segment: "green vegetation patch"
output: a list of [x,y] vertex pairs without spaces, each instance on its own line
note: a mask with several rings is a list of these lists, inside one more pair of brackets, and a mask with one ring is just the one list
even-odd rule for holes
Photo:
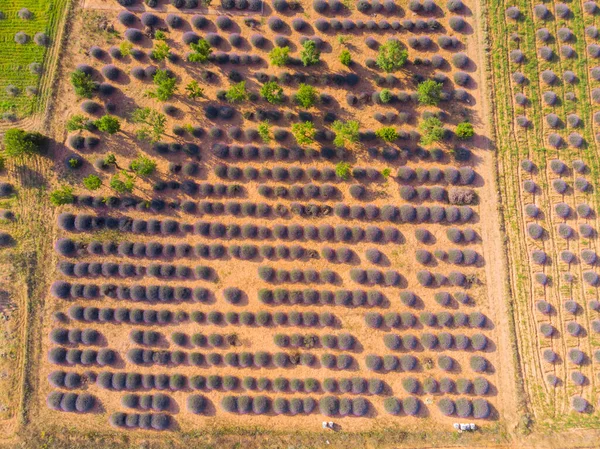
[[[58,45],[55,41],[56,33],[58,26],[70,0],[5,0],[0,3],[0,116],[10,112],[19,118],[29,115],[38,110],[38,98],[44,93],[33,94],[40,88],[39,84],[43,73],[48,69],[49,63],[46,59],[46,54],[54,45]],[[36,33],[46,33],[50,40],[50,46],[39,45],[35,43]],[[20,31],[26,35],[26,43],[22,44],[16,42],[15,37]],[[39,67],[32,67],[32,62],[41,65],[41,72]],[[27,9],[31,14],[26,13],[23,8]]]

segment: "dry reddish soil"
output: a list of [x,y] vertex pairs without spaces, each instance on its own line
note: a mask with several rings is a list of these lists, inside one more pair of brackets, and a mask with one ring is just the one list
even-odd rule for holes
[[[330,311],[340,320],[340,329],[277,327],[214,326],[189,323],[160,327],[102,324],[91,324],[102,333],[106,346],[119,352],[121,361],[112,371],[132,371],[142,373],[181,373],[188,376],[213,374],[262,377],[313,378],[376,377],[384,380],[395,397],[407,397],[402,387],[403,378],[477,377],[468,365],[472,352],[448,351],[461,368],[450,373],[423,368],[429,358],[435,362],[440,351],[415,351],[421,365],[417,373],[369,373],[363,361],[367,354],[392,354],[383,344],[384,330],[369,330],[363,322],[367,309],[332,306],[263,306],[256,296],[259,288],[277,288],[258,279],[257,266],[268,265],[286,269],[303,268],[336,270],[342,281],[336,286],[320,285],[316,289],[366,289],[349,279],[350,264],[330,264],[321,258],[300,263],[291,261],[244,261],[229,258],[209,262],[193,259],[174,260],[175,265],[209,265],[218,273],[218,281],[166,281],[149,278],[111,280],[117,284],[169,284],[175,286],[206,286],[214,292],[214,304],[183,303],[176,305],[143,304],[143,308],[179,310],[226,311]],[[478,26],[479,7],[467,1],[471,9],[467,15],[470,30],[467,34],[455,33],[447,27],[448,13],[436,15],[448,35],[457,35],[472,61],[471,103],[448,102],[442,106],[448,113],[447,127],[452,128],[467,115],[476,127],[477,137],[465,145],[473,151],[473,159],[465,164],[476,169],[478,201],[475,220],[458,228],[474,228],[481,238],[468,246],[483,256],[477,267],[457,267],[443,261],[428,269],[445,274],[455,270],[476,276],[480,283],[467,290],[473,304],[456,306],[451,312],[483,312],[491,322],[483,332],[492,342],[485,354],[493,367],[485,376],[493,386],[487,398],[494,410],[491,421],[478,421],[481,426],[495,426],[497,421],[515,421],[512,363],[505,313],[503,256],[496,207],[494,158],[489,140],[489,110],[486,100],[481,33]],[[153,329],[169,338],[171,332],[236,333],[241,344],[235,351],[279,351],[272,339],[278,333],[353,334],[360,344],[352,354],[357,363],[352,371],[335,371],[302,367],[258,369],[191,367],[139,367],[126,360],[126,352],[133,347],[128,335],[133,328]],[[385,295],[389,305],[376,311],[409,312],[399,299],[401,290],[412,290],[422,301],[423,310],[438,312],[445,310],[433,300],[436,289],[420,287],[415,274],[423,268],[413,257],[417,248],[446,249],[452,247],[446,236],[447,224],[397,225],[403,237],[401,243],[384,245],[299,242],[306,249],[352,247],[364,269],[373,267],[365,258],[366,249],[377,246],[388,260],[382,270],[397,270],[405,280],[401,287],[375,287]],[[145,199],[153,196],[152,183],[158,179],[184,179],[169,173],[169,162],[185,163],[188,159],[180,155],[167,158],[155,155],[150,145],[135,141],[135,125],[125,121],[123,132],[110,138],[103,134],[100,147],[80,153],[88,163],[77,173],[67,170],[62,160],[73,151],[67,148],[67,133],[62,126],[63,120],[79,111],[79,104],[66,80],[58,86],[53,132],[66,144],[56,157],[57,181],[74,183],[77,193],[86,194],[79,180],[95,170],[91,163],[109,152],[115,153],[122,168],[140,152],[158,160],[158,171],[149,181],[139,180],[134,193]],[[179,94],[169,101],[180,109],[176,118],[169,117],[165,141],[193,141],[201,146],[201,170],[196,182],[220,182],[211,169],[220,162],[209,151],[216,140],[210,138],[176,137],[171,131],[173,125],[192,124],[208,129],[212,124],[204,118],[202,107],[209,102],[216,103],[216,90],[228,87],[227,72],[234,68],[246,76],[248,89],[257,92],[260,87],[251,73],[258,69],[272,75],[285,71],[264,64],[253,67],[211,65],[206,67],[220,75],[218,83],[204,84],[206,99],[191,101],[184,98],[183,87],[192,79],[197,79],[202,67],[181,63],[165,65],[179,78]],[[374,71],[365,68],[365,59],[376,57],[376,52],[365,45],[364,38],[373,35],[381,44],[393,33],[366,30],[351,32],[348,44],[337,43],[335,34],[313,31],[328,43],[322,53],[322,66],[301,71],[317,73],[355,71],[363,80],[353,91],[369,93],[379,89],[372,81]],[[185,409],[189,391],[171,393],[178,406],[171,411],[178,427],[186,431],[197,426],[255,425],[288,430],[290,423],[307,428],[319,428],[322,417],[315,414],[300,416],[235,416],[224,412],[219,405],[225,391],[201,392],[213,403],[214,411],[207,416],[194,416]],[[74,28],[62,69],[64,76],[82,62],[100,70],[105,62],[97,61],[86,53],[92,44],[107,49],[123,39],[90,33],[80,17],[92,14],[106,16],[120,34],[126,29],[115,19],[120,8],[115,2],[87,1]],[[399,425],[408,429],[448,426],[460,419],[443,416],[435,406],[441,395],[419,395],[425,406],[420,417],[391,416],[383,408],[383,396],[367,396],[373,407],[367,418],[334,418],[346,430],[360,430]],[[415,130],[424,111],[437,108],[369,104],[356,108],[346,105],[346,89],[317,84],[317,89],[334,97],[333,108],[312,108],[318,130],[325,127],[323,110],[334,111],[341,119],[359,119],[363,130],[381,127],[372,117],[374,112],[411,112],[412,120],[396,127],[406,131]],[[126,117],[137,105],[160,109],[162,104],[143,95],[153,85],[136,80],[129,74],[132,67],[153,64],[149,59],[139,63],[129,57],[111,61],[125,73],[116,84],[118,91],[110,100],[117,116]],[[277,223],[308,225],[337,224],[368,226],[366,221],[344,221],[337,217],[269,219],[189,216],[177,211],[167,214],[186,224],[201,220],[272,226]],[[110,413],[127,410],[119,402],[125,393],[110,392],[90,383],[84,390],[97,396],[101,405],[97,413],[77,416],[77,426],[87,429],[105,427]],[[422,168],[460,166],[447,156],[441,163],[412,158],[388,164],[368,156],[366,143],[352,149],[352,165],[382,170],[390,167],[394,175],[399,165]],[[67,236],[83,242],[106,239],[197,244],[206,241],[195,235],[168,237],[121,234],[69,234],[56,229],[56,238]],[[405,205],[399,194],[399,182],[392,177],[366,185],[369,191],[368,205]],[[53,388],[42,379],[57,368],[83,373],[91,369],[79,366],[63,368],[45,362],[40,369],[40,416],[50,423],[62,423],[66,414],[47,410],[43,402]],[[43,347],[53,347],[46,336],[57,323],[51,318],[55,311],[66,311],[73,303],[48,297]],[[410,73],[430,74],[435,71],[412,66],[396,75],[399,80],[391,91],[414,91]],[[187,50],[180,37],[192,27],[188,22],[183,30],[169,30],[167,41],[175,54],[183,56]],[[247,293],[247,302],[237,306],[226,304],[221,291],[234,285]],[[242,14],[231,17],[245,38],[258,31],[272,42],[274,34],[265,23],[253,31],[244,25]],[[276,201],[264,198],[257,193],[258,182],[241,182],[245,192],[241,201],[264,202],[275,205]],[[107,299],[85,301],[85,305],[136,308],[137,304]],[[342,192],[339,200],[325,202],[332,205],[341,200],[347,204],[357,203],[349,194],[350,182],[332,182]],[[414,232],[417,227],[427,227],[434,236],[432,245],[418,244]],[[343,68],[337,57],[343,47],[349,48],[356,63],[351,69]],[[230,165],[262,167],[291,166],[290,162],[224,162]],[[133,210],[104,212],[140,219],[167,218]],[[308,4],[297,15],[312,23],[318,16]],[[333,168],[333,164],[319,159],[312,163],[292,163],[302,167]],[[298,55],[300,34],[293,31],[289,35],[293,57]],[[433,43],[433,50],[422,53],[421,58],[438,53],[450,61],[453,53],[440,49]],[[248,102],[236,106],[241,112],[273,106]],[[387,20],[418,19],[401,1],[403,14]],[[234,123],[244,129],[258,125],[237,115]],[[323,396],[319,394],[268,393],[270,397]],[[61,211],[96,214],[94,210],[65,206]],[[101,175],[105,186],[95,194],[108,195],[109,172]],[[162,198],[183,201],[185,196],[170,190]],[[419,336],[425,330],[419,323],[415,329],[395,331]],[[162,18],[177,11],[170,7],[155,11]],[[245,50],[267,59],[267,52],[245,46]],[[370,19],[355,10],[346,15],[355,20]],[[462,328],[448,331],[470,335],[481,330]],[[289,101],[280,110],[298,112]],[[137,259],[130,262],[146,266],[154,261]],[[78,261],[98,261],[98,257],[84,255]],[[89,327],[74,321],[60,327]],[[283,86],[287,95],[291,95],[297,86]],[[459,288],[446,286],[437,290],[456,292]],[[310,350],[317,355],[331,351],[319,348]],[[305,289],[305,284],[284,286],[291,289]],[[404,42],[411,34],[401,31],[399,38]],[[451,78],[454,71],[448,65],[444,72]],[[148,40],[140,48],[146,52],[151,48]],[[284,120],[275,126],[290,127],[289,121]],[[101,259],[122,262],[128,260],[114,257]],[[410,61],[419,53],[409,48]],[[55,270],[54,279],[67,279]],[[289,24],[294,14],[281,17]],[[454,143],[440,145],[447,152]],[[187,21],[192,14],[178,13]],[[224,241],[225,246],[243,241]],[[271,241],[271,245],[294,243]],[[226,130],[227,121],[217,124]],[[108,280],[98,279],[90,282],[102,283]],[[208,14],[211,23],[217,15]],[[268,6],[266,15],[274,14]],[[290,139],[283,146],[294,145]],[[433,39],[442,32],[431,33]]]

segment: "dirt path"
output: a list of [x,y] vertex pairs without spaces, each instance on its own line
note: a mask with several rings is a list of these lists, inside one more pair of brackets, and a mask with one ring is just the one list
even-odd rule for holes
[[475,108],[479,124],[480,137],[477,138],[475,146],[480,149],[478,154],[482,159],[479,169],[482,176],[486,181],[482,187],[481,196],[485,200],[480,203],[481,228],[484,257],[486,261],[486,277],[488,300],[496,331],[501,363],[498,364],[498,389],[500,397],[498,404],[502,406],[501,415],[504,417],[509,431],[515,427],[519,419],[517,407],[515,381],[515,370],[510,331],[509,314],[513,312],[508,310],[506,285],[507,273],[505,264],[507,260],[503,243],[504,239],[500,217],[500,206],[497,185],[497,163],[494,144],[485,136],[493,136],[493,114],[490,103],[492,92],[488,89],[487,58],[488,46],[484,28],[485,24],[485,8],[481,2],[474,2],[473,14],[476,20],[475,33],[469,36],[467,42],[467,54],[479,66],[478,95]]

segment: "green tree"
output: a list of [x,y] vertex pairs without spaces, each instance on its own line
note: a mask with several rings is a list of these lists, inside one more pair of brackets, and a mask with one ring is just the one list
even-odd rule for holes
[[166,116],[159,112],[148,107],[143,108],[139,108],[133,111],[131,115],[131,119],[134,123],[144,125],[136,130],[136,137],[140,140],[144,140],[152,142],[158,142],[166,130]]
[[131,162],[130,167],[134,172],[140,176],[148,176],[155,172],[157,163],[155,161],[147,157],[142,155],[143,156],[139,156]]
[[193,51],[188,56],[188,61],[196,63],[203,63],[208,61],[210,55],[212,54],[213,50],[210,45],[205,39],[202,38],[196,43],[191,42],[190,47]]
[[167,38],[167,36],[165,32],[161,30],[156,30],[154,34],[154,39],[156,40],[165,41]]
[[37,132],[28,132],[18,128],[13,128],[6,131],[3,139],[4,151],[4,155],[8,157],[14,157],[27,156],[40,153],[46,140],[45,136]]
[[350,42],[351,42],[352,39],[351,36],[345,35],[338,35],[337,38],[337,42],[341,45],[345,45]]
[[318,94],[317,90],[312,86],[302,83],[299,86],[297,93],[296,91],[295,99],[298,104],[304,108],[310,108],[315,104]]
[[350,178],[351,170],[351,166],[348,162],[342,161],[341,161],[336,165],[335,170],[336,176],[343,180],[346,180]]
[[108,114],[103,116],[95,122],[96,127],[101,131],[112,135],[120,131],[121,127],[120,122],[117,117]]
[[49,198],[51,203],[55,206],[58,206],[67,204],[71,204],[74,202],[73,187],[66,185],[64,185],[52,191]]
[[119,193],[132,193],[135,183],[135,178],[126,172],[122,170],[121,172],[114,174],[111,179],[109,184],[112,189]]
[[464,121],[466,122],[462,122],[457,125],[455,133],[458,138],[463,140],[468,139],[474,136],[474,129],[472,124],[468,122]]
[[385,104],[390,102],[392,100],[393,96],[390,90],[388,89],[383,89],[379,94],[379,98],[381,102]]
[[70,132],[89,129],[88,122],[88,118],[81,114],[75,114],[69,118],[66,124],[66,129]]
[[283,102],[284,96],[283,90],[276,81],[269,81],[264,84],[261,88],[260,93],[263,98],[267,101],[272,104],[279,104]]
[[119,168],[119,167],[116,161],[116,156],[112,153],[108,153],[105,157],[103,161],[104,165],[109,166],[109,165],[113,165],[117,168]]
[[350,52],[346,49],[345,49],[341,51],[339,58],[341,63],[346,66],[350,66],[352,62],[352,57]]
[[173,96],[177,89],[176,85],[177,81],[175,77],[171,75],[169,71],[165,70],[158,70],[153,78],[154,83],[157,87],[156,91],[147,92],[149,97],[155,98],[161,101],[166,101]]
[[292,133],[299,144],[307,145],[313,143],[316,130],[313,123],[309,121],[298,123],[294,123],[292,126]]
[[270,125],[268,121],[263,121],[258,125],[257,130],[257,131],[263,142],[268,143],[272,140],[271,131]]
[[192,80],[186,85],[185,89],[188,95],[188,98],[193,100],[196,99],[204,97],[204,90],[199,84],[196,80]]
[[383,127],[376,131],[375,135],[386,142],[392,142],[398,139],[399,136],[395,128],[391,127]]
[[445,130],[444,132],[443,124],[439,118],[431,116],[427,118],[421,122],[419,128],[422,133],[420,141],[421,145],[429,145],[435,142],[442,140]]
[[442,88],[442,83],[437,82],[429,79],[420,83],[417,88],[418,101],[421,105],[436,106],[439,102],[441,98]]
[[408,58],[408,53],[407,51],[398,40],[388,40],[387,42],[379,47],[379,52],[376,61],[378,67],[388,73],[396,71],[403,67]]
[[332,128],[336,134],[333,142],[336,146],[341,147],[345,146],[347,144],[356,144],[359,140],[359,122],[355,120],[350,120],[345,122],[337,120],[332,124]]
[[76,95],[80,97],[87,98],[91,98],[93,94],[96,89],[96,85],[91,76],[87,74],[80,70],[76,70],[71,73],[70,79],[75,91]]
[[149,56],[154,60],[160,62],[164,61],[168,57],[170,53],[170,48],[166,42],[162,40],[158,40],[154,45],[154,47]]
[[288,46],[283,47],[274,47],[269,53],[269,57],[271,65],[278,67],[284,66],[288,63],[289,59],[289,54],[290,50]]
[[93,191],[97,190],[102,186],[102,182],[101,178],[96,175],[92,174],[89,175],[83,179],[83,185],[89,190]]
[[133,46],[131,42],[127,41],[123,41],[119,46],[119,48],[121,55],[125,57],[130,55],[133,48]]
[[302,62],[305,67],[307,66],[314,65],[318,64],[320,60],[320,53],[318,50],[314,41],[309,39],[304,42],[303,47],[300,53],[300,58]]
[[227,91],[225,96],[229,102],[233,103],[234,102],[241,102],[247,100],[248,96],[248,93],[246,89],[246,81],[242,81],[235,84],[230,87]]
[[391,173],[391,168],[383,168],[381,172],[383,178],[387,180],[389,177]]

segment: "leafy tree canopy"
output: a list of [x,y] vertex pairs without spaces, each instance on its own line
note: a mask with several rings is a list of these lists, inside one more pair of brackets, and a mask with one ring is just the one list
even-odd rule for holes
[[299,144],[306,145],[313,143],[316,130],[313,123],[309,121],[298,123],[294,123],[292,126],[292,133]]
[[196,80],[193,80],[189,82],[185,88],[186,91],[189,99],[196,99],[204,97],[204,90],[199,84]]
[[117,117],[110,115],[105,115],[99,119],[95,123],[96,127],[101,131],[110,134],[114,134],[120,131],[121,127],[120,122]]
[[270,51],[269,56],[270,61],[271,65],[278,67],[284,66],[288,63],[289,59],[289,55],[290,49],[286,46],[284,47],[275,47]]
[[284,96],[283,90],[276,81],[269,81],[262,86],[260,92],[261,96],[267,101],[272,104],[279,104],[283,102]]
[[125,171],[122,171],[113,175],[110,181],[110,187],[114,190],[119,193],[132,193],[135,183],[135,178]]
[[263,141],[264,143],[268,143],[272,140],[271,131],[270,125],[268,121],[263,121],[258,125],[257,130],[259,135]]
[[157,89],[148,93],[149,97],[155,98],[161,101],[167,101],[173,96],[177,89],[176,85],[177,81],[175,77],[167,70],[158,70],[153,78],[154,83],[157,87]]
[[345,66],[350,66],[352,62],[352,57],[350,52],[346,49],[345,49],[341,51],[339,58],[341,63]]
[[210,45],[205,39],[201,38],[197,43],[191,42],[189,47],[193,50],[188,56],[188,61],[198,63],[203,63],[208,61],[210,55],[212,54],[213,50]]
[[89,190],[94,191],[100,188],[102,184],[102,181],[97,175],[91,174],[90,175],[84,178],[83,181],[83,185]]
[[47,138],[38,132],[30,132],[17,128],[13,128],[6,131],[3,138],[4,150],[4,155],[8,157],[14,157],[27,156],[40,153]]
[[438,104],[441,98],[442,88],[442,83],[437,82],[433,80],[427,80],[422,82],[418,85],[417,90],[418,100],[421,105],[425,105],[434,106]]
[[429,145],[435,142],[442,140],[445,130],[444,132],[443,124],[439,118],[435,117],[429,117],[422,121],[419,128],[422,132],[422,135],[420,141],[422,145]]
[[408,52],[399,41],[394,39],[395,40],[389,40],[384,44],[379,47],[379,52],[376,61],[378,67],[388,73],[396,71],[403,67],[408,58]]
[[300,54],[300,58],[304,66],[309,66],[318,64],[320,60],[320,53],[318,50],[314,41],[309,39],[304,42],[303,47]]
[[244,101],[248,99],[248,92],[246,88],[246,81],[242,81],[235,84],[230,87],[227,91],[225,96],[229,102],[240,102]]
[[143,156],[139,156],[131,162],[130,168],[137,174],[141,176],[147,176],[152,174],[156,169],[156,162],[148,157]]
[[50,201],[54,206],[58,206],[67,204],[71,204],[74,202],[73,187],[66,185],[64,185],[54,190],[50,194]]
[[333,142],[337,147],[342,147],[349,144],[356,144],[359,140],[359,122],[355,120],[350,120],[345,122],[337,120],[332,124],[332,128],[336,134]]
[[457,137],[461,139],[468,139],[474,136],[475,132],[474,131],[473,125],[471,123],[464,121],[466,122],[459,123],[456,128],[455,132]]
[[376,136],[388,143],[397,140],[399,136],[395,128],[391,127],[383,127],[376,131]]
[[87,98],[91,98],[93,94],[96,89],[96,83],[93,81],[91,76],[80,70],[76,70],[71,73],[70,79],[75,91],[76,95],[80,97]]
[[343,180],[346,180],[350,178],[351,169],[351,165],[347,162],[343,161],[341,161],[336,165],[335,170],[336,176]]
[[312,107],[315,103],[317,98],[318,93],[316,89],[312,86],[302,83],[299,86],[297,93],[296,91],[295,99],[298,104],[304,108],[308,108]]

